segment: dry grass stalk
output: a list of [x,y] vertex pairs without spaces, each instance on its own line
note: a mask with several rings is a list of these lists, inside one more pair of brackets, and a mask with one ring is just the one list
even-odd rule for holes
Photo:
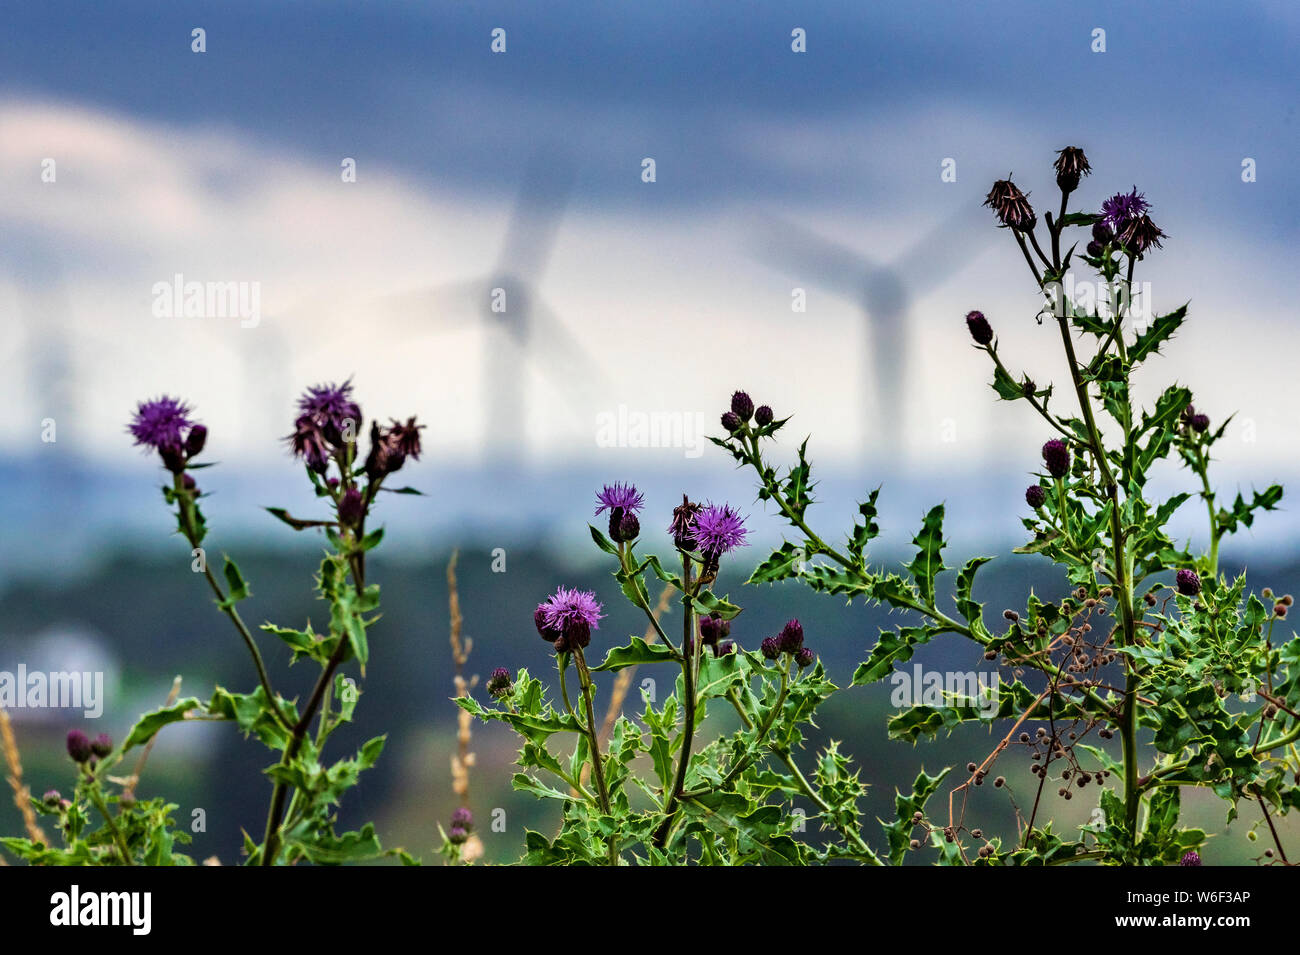
[[[136,763],[134,770],[130,777],[123,781],[124,796],[134,800],[135,791],[157,737],[156,735],[149,739]],[[178,698],[182,683],[182,677],[178,674],[174,679],[173,683],[163,708],[171,707]]]
[[[456,697],[467,697],[470,691],[477,683],[477,677],[466,678],[464,671],[473,645],[473,640],[462,636],[463,617],[460,609],[456,568],[459,551],[454,551],[447,566],[447,576],[449,599],[450,644],[455,668],[454,683]],[[472,733],[472,714],[457,707],[457,748],[451,758],[452,787],[461,807],[469,808],[470,769],[475,765],[475,755],[470,748]],[[483,856],[483,845],[476,832],[472,832],[461,848],[461,858],[468,862]]]
[[0,706],[0,747],[9,770],[7,780],[13,791],[14,803],[22,816],[25,830],[30,840],[48,845],[48,839],[40,827],[31,804],[31,796],[30,791],[23,781],[23,770],[19,752],[8,715],[4,708]]

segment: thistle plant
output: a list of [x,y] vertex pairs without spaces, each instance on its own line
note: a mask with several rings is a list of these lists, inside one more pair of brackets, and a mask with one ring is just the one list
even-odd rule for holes
[[209,565],[204,545],[209,531],[199,502],[205,496],[195,475],[211,465],[200,460],[208,442],[208,431],[185,402],[166,396],[140,404],[128,429],[138,445],[156,453],[171,479],[161,490],[193,558],[191,569],[202,575],[220,611],[228,618],[249,653],[257,683],[251,692],[234,692],[218,685],[207,702],[190,696],[142,716],[117,749],[105,735],[91,742],[77,729],[68,735],[68,752],[78,771],[72,799],[52,791],[33,803],[38,812],[55,817],[64,847],[52,847],[32,839],[3,839],[4,846],[34,864],[185,864],[192,861],[173,847],[188,840],[186,833],[174,830],[171,814],[177,807],[161,799],[135,800],[135,778],[112,774],[133,747],[146,746],[164,726],[185,720],[233,721],[246,736],[255,736],[278,757],[266,771],[270,786],[269,807],[261,842],[244,834],[247,864],[344,863],[391,854],[412,861],[402,850],[383,851],[371,823],[356,831],[336,833],[336,807],[364,770],[376,764],[386,737],[371,738],[354,755],[328,763],[323,755],[332,733],[352,719],[361,692],[357,680],[343,672],[353,663],[363,678],[370,653],[368,629],[377,618],[379,588],[366,581],[366,556],[382,541],[383,529],[366,529],[381,492],[419,493],[410,488],[392,488],[385,483],[407,460],[420,458],[420,429],[414,419],[371,424],[368,455],[360,459],[356,437],[363,421],[350,384],[313,386],[302,396],[288,443],[326,509],[323,516],[301,519],[278,507],[267,510],[296,531],[320,529],[329,545],[315,581],[317,593],[328,606],[327,622],[318,628],[309,621],[301,630],[264,622],[259,631],[286,643],[293,663],[308,659],[320,670],[312,692],[302,704],[276,693],[256,637],[238,609],[252,591],[233,558],[223,557],[220,580]]
[[[1231,822],[1243,801],[1257,806],[1273,844],[1259,860],[1289,862],[1273,819],[1299,805],[1300,737],[1300,639],[1283,633],[1291,598],[1219,573],[1220,544],[1282,498],[1280,486],[1222,501],[1209,473],[1214,451],[1228,429],[1195,407],[1190,389],[1172,384],[1146,409],[1130,388],[1186,319],[1186,305],[1135,329],[1130,306],[1136,268],[1167,239],[1137,188],[1111,196],[1098,212],[1070,211],[1071,198],[1092,168],[1081,148],[1066,147],[1054,163],[1060,206],[1041,215],[1011,178],[994,183],[986,202],[1027,263],[1042,303],[1037,324],[1059,340],[1065,366],[1061,389],[1009,371],[991,321],[978,309],[964,316],[968,333],[993,366],[993,389],[1002,401],[1025,401],[1045,423],[1036,478],[1023,493],[1027,542],[1015,553],[1041,555],[1060,568],[1060,593],[1028,596],[1024,609],[1005,609],[999,626],[988,623],[973,590],[984,555],[945,567],[944,506],[930,508],[912,541],[916,556],[896,571],[872,563],[880,489],[868,492],[841,544],[821,535],[810,523],[814,484],[806,439],[789,466],[777,467],[769,449],[789,420],[737,391],[713,441],[756,477],[759,500],[775,509],[792,532],[749,576],[750,585],[797,579],[815,591],[883,605],[907,615],[905,625],[882,632],[849,687],[882,682],[922,644],[944,635],[966,640],[1000,675],[990,700],[947,693],[943,702],[907,706],[887,719],[891,738],[915,742],[969,722],[994,727],[998,742],[959,772],[919,773],[911,792],[898,794],[879,856],[862,830],[858,804],[865,785],[835,741],[809,761],[801,746],[818,706],[837,691],[794,620],[776,635],[744,634],[738,605],[712,591],[722,562],[747,541],[747,522],[730,506],[701,505],[684,496],[668,527],[676,561],[640,554],[642,496],[629,485],[611,484],[598,495],[597,515],[609,515],[608,534],[592,525],[592,541],[610,558],[621,595],[648,616],[658,639],[608,643],[602,663],[586,662],[603,609],[594,594],[561,589],[535,613],[535,627],[556,650],[559,700],[526,672],[494,682],[495,705],[456,701],[481,717],[509,723],[524,739],[513,784],[561,807],[558,834],[527,833],[524,861],[535,864],[813,863],[837,859],[898,864],[914,851],[942,864],[1198,864],[1206,833],[1181,822],[1182,788],[1207,787],[1223,800]],[[603,751],[594,727],[594,674],[645,663],[679,670],[672,693],[659,701],[646,694],[640,719],[619,718]],[[986,785],[1008,796],[1015,829],[996,833],[966,814],[971,789]],[[682,610],[681,634],[672,640],[651,613],[646,579],[650,573],[676,590]],[[1094,821],[1070,833],[1053,823],[1046,797],[1095,800]],[[1205,507],[1207,527],[1195,546],[1175,541],[1167,528],[1176,512],[1195,498]],[[1152,494],[1149,478],[1164,463],[1182,465],[1190,487],[1163,500]],[[1066,276],[1086,267],[1106,292],[1087,305],[1066,297]],[[729,710],[739,727],[703,734],[707,712]],[[575,668],[581,694],[575,706],[566,680]],[[947,784],[949,794],[936,812],[927,804]],[[950,600],[938,582],[954,568]]]

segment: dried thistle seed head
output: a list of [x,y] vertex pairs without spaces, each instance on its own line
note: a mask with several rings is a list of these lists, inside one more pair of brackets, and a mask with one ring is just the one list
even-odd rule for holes
[[1005,619],[1012,622],[1016,622],[1019,620],[1019,616],[1017,612],[1011,609],[1005,609],[1003,615]]
[[974,773],[977,768],[977,764],[973,762],[968,762],[967,769],[968,773]]
[[995,181],[983,204],[993,210],[1002,225],[1023,232],[1032,230],[1036,224],[1036,215],[1025,194],[1009,178]]
[[977,310],[973,310],[966,314],[966,323],[972,338],[978,345],[985,346],[990,345],[994,334],[990,324],[982,312]]
[[684,493],[682,504],[675,507],[668,531],[672,536],[676,547],[680,550],[691,551],[697,548],[693,530],[694,520],[702,509],[701,505],[690,501]]
[[978,828],[971,830],[972,837],[976,839],[982,839],[982,830]]
[[1148,606],[1154,606],[1157,602],[1157,598],[1153,592],[1149,592],[1144,595],[1144,599]]
[[1288,607],[1293,604],[1293,597],[1289,594],[1285,594],[1280,600],[1279,602]]
[[1058,151],[1057,158],[1054,165],[1058,187],[1064,192],[1069,193],[1076,190],[1080,182],[1081,177],[1089,174],[1091,170],[1086,156],[1080,147],[1068,146]]
[[1020,743],[1026,743],[1030,742],[1030,735],[1026,732],[1021,732],[1019,736]]

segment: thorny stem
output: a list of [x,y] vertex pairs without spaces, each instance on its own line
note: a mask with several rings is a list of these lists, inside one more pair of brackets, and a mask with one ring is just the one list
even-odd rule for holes
[[[284,729],[291,730],[293,725],[281,712],[262,657],[254,639],[232,602],[228,601],[225,593],[213,573],[204,555],[201,559],[204,575],[217,600],[219,608],[232,622],[245,644],[253,660],[261,686],[266,696],[271,712]],[[193,548],[202,549],[194,519],[193,503],[183,486],[181,478],[178,474],[175,478],[175,491],[180,498],[179,509],[186,537]]]
[[662,849],[666,844],[684,788],[693,742],[696,711],[695,686],[695,662],[700,649],[700,641],[695,638],[695,618],[693,604],[695,588],[692,582],[692,559],[683,552],[683,636],[682,640],[684,692],[684,721],[678,766],[670,792],[665,803],[665,818],[653,835],[654,846]]

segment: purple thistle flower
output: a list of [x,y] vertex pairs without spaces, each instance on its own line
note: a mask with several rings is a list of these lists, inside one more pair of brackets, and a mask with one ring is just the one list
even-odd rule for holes
[[1200,594],[1202,588],[1202,584],[1198,574],[1194,571],[1189,569],[1179,569],[1176,573],[1176,584],[1178,592],[1186,596],[1196,596]]
[[792,619],[785,625],[777,638],[782,652],[794,654],[803,646],[804,632],[801,623],[796,619]]
[[599,628],[598,621],[603,617],[601,604],[597,601],[593,592],[560,587],[550,599],[539,606],[542,623],[547,630],[557,634],[557,640],[562,638],[569,649],[579,649],[587,646],[590,640],[590,630]]
[[67,734],[66,745],[68,754],[76,763],[85,763],[93,754],[92,744],[86,734],[80,730],[74,729]]
[[449,831],[447,837],[449,842],[455,845],[459,845],[465,843],[468,839],[469,832],[462,827],[456,826],[452,826]]
[[711,561],[741,546],[747,546],[748,531],[744,525],[744,518],[728,505],[717,506],[710,503],[695,516],[691,529],[699,550]]
[[1202,860],[1197,851],[1193,850],[1189,850],[1180,858],[1179,866],[1198,867],[1202,866]]
[[156,399],[138,403],[132,422],[128,426],[128,431],[135,439],[135,444],[149,447],[160,451],[166,447],[181,449],[185,441],[184,430],[194,426],[189,417],[192,408],[181,401],[164,395]]
[[309,417],[322,432],[330,443],[336,445],[341,444],[345,435],[355,436],[361,427],[361,411],[358,404],[352,399],[352,385],[350,379],[341,384],[320,384],[309,387],[298,402],[300,415]]
[[1150,205],[1134,186],[1130,193],[1117,193],[1102,203],[1102,223],[1109,228],[1114,235],[1121,236],[1132,222],[1149,211]]
[[486,685],[487,692],[496,699],[508,694],[512,686],[512,676],[508,668],[498,667],[493,672]]
[[986,346],[991,343],[994,333],[983,313],[977,310],[973,310],[967,314],[966,319],[967,326],[974,341],[981,346]]
[[605,485],[597,494],[598,506],[594,513],[598,516],[607,510],[609,511],[609,535],[615,542],[628,542],[636,539],[640,531],[640,527],[636,512],[644,506],[644,497],[633,485],[617,482],[612,485]]
[[450,821],[452,826],[461,828],[468,832],[473,829],[473,816],[471,811],[465,807],[459,807],[452,812]]
[[1049,473],[1055,478],[1065,477],[1069,470],[1070,464],[1070,453],[1065,443],[1059,439],[1051,439],[1042,446],[1042,455]]
[[644,496],[632,485],[617,482],[612,485],[604,485],[602,489],[597,495],[599,505],[594,513],[598,516],[607,510],[621,509],[625,511],[638,512],[644,505]]
[[1037,509],[1041,507],[1046,501],[1046,491],[1040,484],[1035,484],[1030,486],[1026,489],[1025,496],[1026,501],[1032,508]]

